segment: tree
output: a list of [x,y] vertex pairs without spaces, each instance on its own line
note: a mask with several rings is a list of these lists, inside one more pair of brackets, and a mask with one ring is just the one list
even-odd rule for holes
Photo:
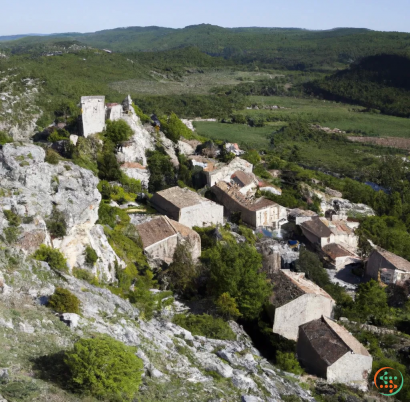
[[130,126],[123,120],[118,120],[114,121],[108,120],[105,132],[103,133],[104,137],[110,141],[117,146],[122,142],[128,140],[132,136],[133,132]]
[[176,143],[180,138],[182,136],[188,139],[192,138],[192,133],[184,123],[178,118],[176,114],[172,112],[168,118],[169,119],[160,119],[161,127],[165,134],[167,138]]
[[73,389],[86,394],[90,394],[99,399],[105,399],[113,401],[131,401],[135,396],[141,383],[141,377],[143,370],[143,365],[142,360],[135,355],[136,348],[124,345],[124,344],[105,335],[101,335],[91,339],[82,339],[75,343],[73,350],[66,353],[64,361],[69,368],[70,376],[70,384]]
[[98,258],[98,256],[94,249],[91,246],[87,245],[84,251],[85,259],[85,263],[90,266],[92,266],[97,262]]
[[386,323],[389,313],[389,308],[387,298],[387,294],[384,288],[383,288],[374,280],[359,285],[353,307],[343,313],[355,320],[362,322],[367,322],[380,325],[381,324]]
[[170,186],[175,185],[175,175],[174,168],[169,156],[159,151],[148,151],[147,154],[147,159],[148,167],[150,172],[149,187],[148,185],[149,192],[154,193]]
[[177,244],[173,257],[173,260],[165,274],[169,281],[171,289],[178,293],[183,293],[188,292],[192,288],[194,279],[197,277],[197,268],[192,258],[191,250],[191,246],[189,242]]
[[271,292],[271,286],[266,280],[265,275],[259,272],[261,265],[261,256],[253,246],[246,244],[239,244],[232,242],[218,243],[213,247],[203,253],[203,260],[209,269],[209,277],[208,289],[211,294],[218,298],[224,293],[229,293],[229,295],[237,300],[238,309],[245,319],[253,319],[257,317],[262,309],[264,304]]
[[276,353],[276,362],[277,364],[282,370],[299,375],[303,374],[303,370],[300,365],[294,354],[295,353],[287,352],[282,352],[278,350]]
[[65,236],[67,231],[67,225],[65,215],[62,211],[58,210],[54,205],[51,214],[46,221],[46,225],[48,230],[53,237],[60,238]]
[[100,155],[97,159],[98,173],[98,177],[103,180],[110,181],[117,181],[121,179],[122,173],[116,157],[114,153],[107,150]]
[[231,297],[226,291],[225,293],[221,294],[215,303],[219,312],[225,317],[229,319],[235,319],[241,316],[242,315],[238,309],[237,304],[235,298]]
[[51,308],[56,311],[60,313],[73,313],[80,314],[80,302],[78,298],[68,290],[63,288],[56,288],[55,293],[48,299],[47,307]]

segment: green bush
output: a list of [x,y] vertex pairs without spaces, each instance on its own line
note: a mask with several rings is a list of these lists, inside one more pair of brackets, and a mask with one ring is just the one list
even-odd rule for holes
[[85,263],[88,265],[92,266],[97,262],[98,258],[98,256],[94,249],[91,246],[87,245],[84,252],[85,258]]
[[13,142],[13,139],[7,134],[3,131],[0,131],[0,144],[3,145],[7,143],[9,143]]
[[171,113],[171,115],[166,119],[160,119],[161,124],[161,128],[167,138],[171,140],[176,143],[182,135],[184,138],[191,139],[193,135],[192,131],[188,129],[186,125],[179,119],[175,113]]
[[95,278],[93,274],[87,270],[76,267],[74,268],[73,269],[73,276],[77,278],[78,279],[84,280],[90,283],[94,282],[95,280]]
[[62,160],[59,154],[55,151],[49,148],[49,149],[46,150],[45,162],[46,162],[50,164],[58,164],[60,160]]
[[14,213],[13,211],[4,209],[3,212],[9,224],[9,226],[18,226],[21,224],[21,220],[20,216]]
[[97,161],[98,172],[98,176],[101,180],[112,181],[117,181],[121,179],[122,175],[119,164],[116,157],[114,153],[109,150],[107,150],[98,156]]
[[130,126],[123,120],[118,120],[114,121],[108,120],[105,132],[104,131],[103,136],[114,144],[117,145],[122,142],[127,140],[132,136],[133,132]]
[[59,238],[65,236],[67,231],[67,225],[65,217],[65,214],[61,211],[59,211],[54,205],[52,211],[52,212],[48,219],[46,221],[46,225],[48,230],[53,237]]
[[57,129],[59,130],[55,130],[49,135],[48,140],[48,142],[55,142],[63,140],[69,140],[70,136],[70,133],[66,130],[62,129]]
[[46,306],[60,313],[73,313],[80,314],[80,302],[78,298],[68,290],[63,288],[56,288],[54,294],[50,297]]
[[216,318],[212,316],[207,314],[197,315],[192,315],[186,316],[183,314],[178,314],[174,316],[173,321],[175,324],[180,326],[188,330],[194,335],[199,335],[214,339],[229,340],[236,340],[236,336],[230,327],[224,320],[220,318]]
[[16,242],[21,232],[19,227],[11,226],[6,228],[3,231],[6,241],[10,244]]
[[150,121],[150,117],[148,115],[144,114],[142,110],[136,105],[133,105],[134,110],[136,114],[140,119],[142,123],[149,123]]
[[85,394],[90,394],[99,399],[103,399],[113,401],[133,401],[141,383],[141,377],[143,370],[143,363],[135,354],[136,348],[128,346],[105,335],[102,335],[92,339],[82,339],[75,343],[73,350],[66,353],[65,362],[69,369],[70,377],[70,385],[76,391]]
[[52,269],[54,269],[65,272],[68,272],[67,262],[65,258],[62,253],[58,250],[47,246],[42,244],[38,250],[33,254],[33,258],[37,260],[47,262]]
[[277,351],[276,356],[276,362],[279,367],[283,370],[292,373],[299,375],[303,373],[303,370],[300,365],[294,354],[295,353]]

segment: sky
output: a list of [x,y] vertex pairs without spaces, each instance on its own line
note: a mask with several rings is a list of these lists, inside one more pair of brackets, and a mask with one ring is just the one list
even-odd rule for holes
[[2,15],[0,29],[0,35],[11,35],[31,33],[92,32],[99,30],[131,26],[148,26],[155,25],[165,27],[178,28],[203,23],[208,23],[225,27],[244,27],[248,26],[271,27],[293,27],[311,29],[329,29],[337,27],[357,27],[383,31],[393,31],[410,32],[410,0],[144,0],[133,0],[125,2],[110,0],[72,0],[66,3],[54,0],[18,0],[16,1],[2,1]]

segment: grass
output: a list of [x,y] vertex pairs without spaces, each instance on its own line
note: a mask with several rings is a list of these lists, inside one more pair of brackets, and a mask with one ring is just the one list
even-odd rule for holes
[[271,78],[277,76],[268,73],[260,72],[254,72],[234,71],[230,69],[212,69],[205,70],[201,69],[191,73],[187,73],[177,80],[168,78],[167,76],[162,74],[151,72],[152,79],[134,79],[114,82],[110,84],[110,88],[122,93],[144,94],[151,95],[180,95],[184,94],[199,95],[209,94],[212,88],[220,86],[231,85],[236,85],[246,82],[251,82],[262,79]]
[[384,137],[410,137],[410,119],[384,115],[360,112],[352,110],[362,110],[362,107],[311,98],[307,99],[287,97],[281,97],[273,96],[269,97],[257,96],[249,97],[249,104],[268,105],[277,105],[288,109],[264,110],[246,110],[241,112],[250,116],[260,115],[267,118],[273,118],[279,121],[284,121],[301,120],[311,123],[315,123],[332,128],[338,128],[344,131],[360,131],[368,135]]
[[248,125],[240,124],[229,124],[210,122],[193,122],[198,135],[209,138],[229,141],[230,142],[235,142],[239,144],[243,147],[254,148],[252,147],[258,148],[269,147],[269,142],[268,135],[286,125],[286,123],[276,123],[268,125],[264,127],[249,127]]

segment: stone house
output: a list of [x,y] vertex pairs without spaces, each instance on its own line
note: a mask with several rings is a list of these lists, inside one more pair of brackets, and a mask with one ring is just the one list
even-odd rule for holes
[[304,222],[307,221],[311,220],[313,217],[317,217],[318,216],[315,212],[308,210],[304,210],[297,208],[288,211],[288,221],[291,222],[296,223],[294,224],[299,225]]
[[105,109],[105,96],[83,96],[80,101],[81,109],[81,122],[80,126],[84,137],[98,133],[102,132],[105,128],[105,118],[106,114]]
[[379,247],[376,247],[371,253],[366,264],[365,272],[366,276],[376,280],[380,279],[384,284],[398,284],[410,279],[410,262],[401,257],[394,254]]
[[136,226],[138,232],[143,245],[144,251],[151,266],[158,267],[165,263],[170,264],[173,260],[173,256],[177,245],[183,242],[189,242],[193,259],[197,261],[201,254],[201,240],[199,234],[193,230],[165,216],[161,216]]
[[327,379],[328,383],[341,383],[365,389],[367,386],[367,378],[372,369],[372,357],[363,345],[344,328],[333,321],[325,317],[321,317],[300,326],[297,347],[297,352],[299,360],[308,372]]
[[223,181],[221,181],[214,185],[211,190],[217,201],[224,206],[226,215],[229,215],[233,213],[240,213],[243,222],[254,228],[263,227],[272,228],[274,229],[279,228],[282,223],[286,222],[286,209],[278,204],[263,197],[257,198],[246,196],[240,192],[238,188],[235,186],[230,185]]
[[246,173],[252,173],[253,165],[245,160],[238,157],[235,157],[232,161],[227,164],[220,164],[214,165],[212,169],[204,170],[207,180],[207,184],[210,188],[220,181],[225,181],[226,183],[230,183],[231,177],[234,173],[240,170]]
[[332,243],[324,246],[322,250],[324,254],[324,259],[326,264],[329,268],[334,269],[338,271],[345,268],[347,265],[351,265],[360,264],[362,261],[357,255],[350,251],[345,248],[339,244]]
[[278,334],[288,339],[297,341],[298,336],[299,326],[308,322],[319,318],[323,316],[331,317],[336,303],[330,295],[314,283],[306,279],[304,273],[298,273],[287,270],[282,270],[272,277],[274,285],[273,295],[270,300],[271,303],[275,308],[273,332]]
[[236,170],[231,176],[231,183],[237,186],[240,192],[245,195],[250,192],[250,193],[255,194],[257,187],[257,182],[255,176],[251,173],[246,173],[241,170]]
[[154,194],[150,201],[151,205],[161,213],[166,215],[170,218],[191,228],[194,226],[202,227],[223,224],[223,206],[216,203],[201,196],[197,193],[185,188],[173,187]]
[[358,243],[358,239],[353,230],[343,221],[335,221],[329,222],[326,218],[313,217],[312,219],[301,223],[300,226],[305,237],[313,244],[315,244],[322,248],[326,245],[333,243],[339,244],[351,250],[356,250]]

